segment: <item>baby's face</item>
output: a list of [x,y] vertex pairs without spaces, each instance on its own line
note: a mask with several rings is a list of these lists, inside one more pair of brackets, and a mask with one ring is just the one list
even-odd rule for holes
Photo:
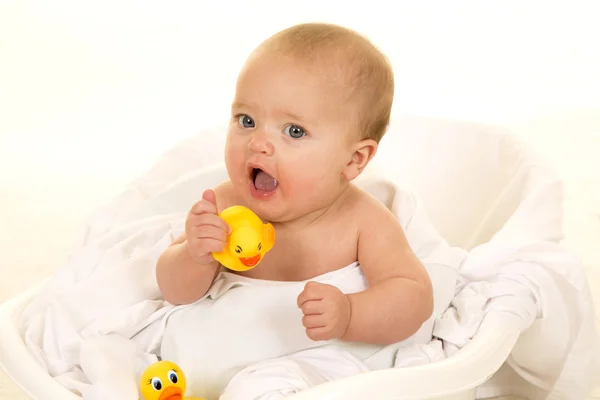
[[343,175],[344,168],[350,162],[356,135],[352,116],[342,109],[342,92],[300,60],[285,56],[262,56],[249,62],[240,74],[233,103],[226,147],[225,158],[230,179],[237,192],[258,215],[267,220],[281,222],[291,220],[326,208],[338,197],[347,182]]

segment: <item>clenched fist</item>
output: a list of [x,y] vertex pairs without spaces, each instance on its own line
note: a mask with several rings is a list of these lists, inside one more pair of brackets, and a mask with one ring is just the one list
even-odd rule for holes
[[230,226],[219,216],[216,204],[216,194],[211,190],[207,190],[203,193],[202,200],[195,203],[188,214],[185,227],[187,247],[193,259],[200,264],[204,265],[209,264],[215,260],[210,253],[222,251],[226,243],[226,239],[231,230]]
[[331,285],[314,282],[310,282],[305,285],[304,289],[299,295],[297,301],[298,306],[302,311],[304,315],[302,321],[308,337],[314,341],[337,339],[343,337],[349,325],[351,313],[351,307],[348,297],[336,287]]

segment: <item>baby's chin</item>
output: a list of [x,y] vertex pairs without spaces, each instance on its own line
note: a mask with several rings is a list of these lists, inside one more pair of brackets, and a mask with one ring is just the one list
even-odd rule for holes
[[255,199],[250,195],[246,195],[247,206],[264,222],[269,222],[277,224],[282,224],[290,222],[304,216],[300,211],[289,202],[286,202],[285,199],[277,199],[277,201],[263,201]]
[[265,222],[280,223],[284,223],[294,218],[286,214],[290,213],[282,209],[281,205],[254,199],[251,195],[247,195],[247,199],[246,200],[249,208],[260,218]]

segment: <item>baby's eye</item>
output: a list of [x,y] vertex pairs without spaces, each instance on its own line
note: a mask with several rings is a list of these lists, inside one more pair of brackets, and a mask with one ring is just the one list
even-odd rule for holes
[[245,128],[251,128],[255,127],[255,123],[253,119],[249,116],[247,115],[240,115],[238,119],[238,121],[241,126]]
[[306,134],[305,130],[299,126],[295,125],[288,125],[284,130],[285,133],[291,137],[296,139],[305,136]]

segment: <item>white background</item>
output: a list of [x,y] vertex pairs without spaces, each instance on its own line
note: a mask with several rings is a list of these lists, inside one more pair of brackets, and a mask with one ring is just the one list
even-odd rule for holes
[[[580,252],[596,281],[600,258],[600,2],[557,1],[406,1],[402,2],[374,1],[201,1],[15,1],[0,1],[0,274],[0,300],[13,295],[53,272],[63,262],[82,218],[120,191],[126,183],[145,171],[165,149],[208,126],[226,124],[237,71],[252,48],[269,35],[291,24],[308,21],[325,21],[346,25],[368,36],[390,57],[397,75],[395,114],[419,114],[473,120],[505,126],[530,141],[557,166],[567,182],[567,229],[571,244]],[[16,390],[0,377],[0,395],[16,399]]]
[[463,1],[428,2],[338,1],[302,1],[188,1],[90,2],[74,1],[4,2],[0,8],[0,169],[19,173],[1,173],[0,184],[29,184],[30,180],[69,182],[121,171],[124,178],[143,169],[164,149],[208,124],[225,123],[237,72],[252,47],[277,30],[298,22],[318,20],[346,24],[371,38],[390,58],[396,68],[397,90],[395,113],[411,113],[471,119],[513,126],[528,123],[558,125],[562,128],[547,135],[572,135],[574,130],[590,129],[585,122],[598,124],[600,105],[600,6],[599,2]]

